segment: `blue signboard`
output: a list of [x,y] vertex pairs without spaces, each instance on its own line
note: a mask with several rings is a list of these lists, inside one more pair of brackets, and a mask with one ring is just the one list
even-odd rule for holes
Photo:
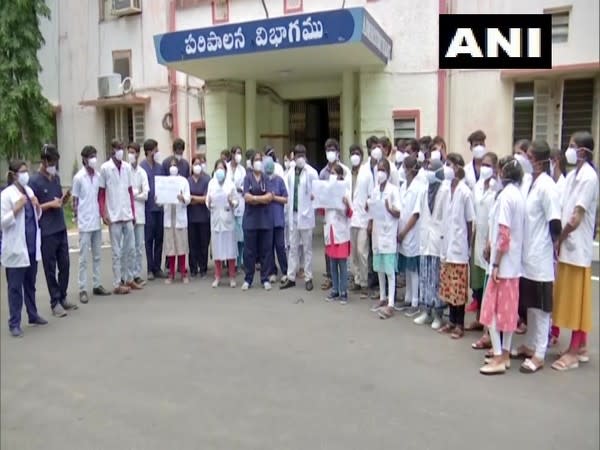
[[173,32],[154,36],[155,47],[159,63],[164,64],[190,60],[286,49],[325,45],[334,45],[355,42],[363,42],[387,64],[391,56],[392,41],[362,7],[345,9],[290,16],[200,29]]

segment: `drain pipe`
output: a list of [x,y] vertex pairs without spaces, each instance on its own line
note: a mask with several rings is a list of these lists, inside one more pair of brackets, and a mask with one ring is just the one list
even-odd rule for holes
[[[445,129],[447,98],[446,89],[447,91],[447,73],[445,69],[438,69],[437,74],[437,134],[445,139],[448,144],[448,137],[444,135]],[[448,14],[448,0],[439,0],[439,14]]]
[[[169,112],[171,113],[173,125],[171,132],[171,138],[179,137],[178,103],[177,80],[177,70],[170,68],[168,70],[169,98]],[[169,0],[168,5],[168,11],[167,18],[168,16],[167,31],[172,32],[176,31],[176,0]]]

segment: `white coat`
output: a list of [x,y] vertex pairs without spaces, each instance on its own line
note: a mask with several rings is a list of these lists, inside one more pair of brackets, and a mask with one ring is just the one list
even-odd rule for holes
[[352,200],[353,208],[353,213],[350,224],[354,227],[363,229],[367,228],[370,217],[366,209],[367,201],[371,195],[374,186],[374,182],[369,160],[367,162],[361,165],[358,172],[356,183]]
[[[5,188],[0,195],[0,221],[2,232],[1,262],[4,267],[15,268],[28,267],[30,264],[25,232],[25,212],[23,208],[15,217],[13,210],[17,201],[21,198],[22,194],[14,184]],[[36,261],[41,260],[41,235],[38,221],[42,214],[41,210],[35,212],[37,230],[36,235]],[[25,192],[30,199],[35,196],[31,188],[25,186]]]
[[[397,235],[399,219],[394,217],[390,214],[386,213],[386,218],[382,221],[373,220],[372,239],[372,249],[374,254],[388,254],[397,252]],[[374,189],[368,202],[369,206],[376,201],[384,201],[388,200],[389,206],[399,211],[400,209],[400,196],[398,187],[389,182],[387,182],[382,193],[378,187]]]
[[420,255],[425,256],[441,257],[441,253],[443,237],[445,231],[444,212],[446,206],[450,200],[450,183],[447,181],[442,181],[434,201],[433,211],[430,211],[427,192],[422,196],[421,213],[419,220],[420,224]]
[[476,184],[473,190],[473,199],[475,214],[475,236],[473,252],[474,264],[482,269],[487,269],[489,263],[485,261],[483,254],[489,238],[489,232],[490,214],[493,206],[496,199],[497,191],[495,187],[495,180],[490,180],[489,188],[484,191],[484,180],[480,179]]
[[[236,186],[231,179],[226,178],[222,185],[213,177],[209,182],[207,190],[207,206],[210,210],[211,230],[215,232],[229,231],[233,231],[235,227],[235,218],[234,214],[237,198]],[[217,206],[216,203],[221,203],[222,198],[229,198],[233,199],[234,209],[229,206]],[[218,202],[214,201],[219,198]]]
[[236,207],[233,214],[237,217],[243,217],[245,208],[245,204],[243,190],[244,180],[246,176],[246,169],[242,165],[238,164],[234,170],[229,164],[226,176],[226,180],[233,183],[236,190],[236,198],[238,202]]
[[191,200],[190,188],[187,179],[177,174],[178,181],[180,184],[184,202],[179,202],[175,204],[164,205],[164,227],[170,228],[173,227],[171,218],[172,214],[172,209],[176,207],[175,220],[175,228],[180,229],[187,228],[188,224],[187,215],[187,205],[189,205]]
[[[311,199],[312,193],[312,182],[319,179],[317,171],[307,163],[300,173],[298,191],[297,230],[304,230],[313,229],[315,225],[315,214]],[[295,171],[290,169],[286,178],[286,187],[288,190],[288,202],[290,206],[288,209],[288,224],[291,231],[294,226],[293,216]]]
[[[350,219],[347,215],[347,211],[338,209],[326,209],[324,216],[325,225],[324,226],[324,239],[325,245],[336,244],[341,244],[345,242],[349,242],[351,238],[350,233]],[[351,205],[351,190],[346,190],[346,197]],[[331,233],[333,229],[333,242],[331,242]]]

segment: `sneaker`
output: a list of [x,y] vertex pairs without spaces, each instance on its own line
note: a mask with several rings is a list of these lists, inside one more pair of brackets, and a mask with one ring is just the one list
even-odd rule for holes
[[166,279],[168,276],[164,271],[160,270],[154,273],[155,278],[162,279]]
[[412,307],[412,304],[409,302],[403,302],[398,305],[394,306],[394,309],[399,312],[402,312],[407,310]]
[[244,282],[241,288],[242,291],[247,291],[249,288],[250,287],[248,282]]
[[269,282],[271,283],[275,283],[277,280],[277,276],[274,274],[269,277]]
[[81,291],[79,294],[79,299],[80,303],[85,304],[87,304],[89,300],[88,295],[86,291]]
[[433,330],[437,330],[441,328],[443,324],[442,318],[438,315],[434,314],[432,324],[431,322],[431,327]]
[[263,283],[263,286],[266,291],[270,291],[272,288],[271,282],[267,281]]
[[379,300],[378,302],[373,305],[370,309],[371,312],[377,312],[382,308],[386,306],[387,306],[388,303],[387,300]]
[[339,298],[339,293],[331,291],[326,297],[326,301],[330,302],[334,301]]
[[23,332],[19,326],[15,326],[17,327],[10,328],[10,333],[12,337],[21,337],[23,336]]
[[348,298],[347,294],[342,294],[340,297],[340,305],[346,305],[348,302]]
[[150,272],[147,275],[147,279],[148,281],[152,281],[155,280],[155,276],[154,273]]
[[296,285],[295,281],[293,281],[288,279],[280,285],[280,289],[287,289],[293,287],[297,286]]
[[61,306],[66,310],[77,310],[78,308],[79,307],[75,304],[71,303],[67,300],[65,299],[62,303],[61,301]]
[[236,281],[237,280],[234,279],[230,280],[230,286],[231,288],[235,288],[237,285]]
[[219,282],[220,280],[215,278],[215,279],[212,284],[212,288],[217,288],[219,286]]
[[32,321],[30,318],[29,323],[29,324],[34,325],[47,325],[48,323],[48,321],[42,317],[38,315],[39,316],[35,317]]
[[307,280],[305,283],[305,289],[308,291],[312,291],[314,287],[313,284],[312,280]]
[[409,317],[410,318],[414,317],[420,313],[420,309],[417,307],[412,307],[412,306],[405,310],[404,315],[405,317]]
[[111,295],[110,291],[106,290],[103,286],[99,286],[94,288],[93,289],[93,294],[99,296],[109,296]]
[[144,286],[146,283],[146,281],[142,279],[142,278],[138,276],[139,277],[135,277],[133,281],[137,284],[141,286]]
[[429,324],[433,322],[433,318],[431,316],[427,311],[423,311],[420,315],[415,318],[413,322],[417,325],[420,325]]
[[62,305],[59,303],[52,308],[52,312],[53,316],[58,317],[63,317],[67,316],[67,314]]

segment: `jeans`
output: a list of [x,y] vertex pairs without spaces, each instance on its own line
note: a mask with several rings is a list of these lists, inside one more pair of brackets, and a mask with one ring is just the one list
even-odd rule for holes
[[50,304],[53,309],[59,303],[63,303],[66,299],[69,280],[69,275],[70,265],[68,243],[67,231],[64,230],[50,235],[42,236],[41,249],[43,267],[50,297]]
[[256,270],[256,263],[260,261],[260,279],[261,283],[267,282],[269,277],[269,271],[272,264],[273,252],[272,247],[273,233],[273,229],[261,229],[259,230],[244,230],[244,254],[245,276],[245,281],[251,286]]
[[[273,229],[273,251],[276,256],[280,271],[283,275],[287,275],[288,265],[287,260],[287,256],[285,247],[284,228],[282,227],[277,227]],[[270,275],[277,275],[277,268],[275,264],[275,258],[273,258],[273,262],[271,266]]]
[[347,259],[328,258],[330,262],[330,268],[332,284],[332,292],[343,296],[347,296],[348,284],[348,278]]
[[[136,278],[141,277],[142,269],[142,262],[143,254],[145,246],[145,240],[144,236],[145,230],[145,224],[135,224],[134,227],[134,260],[130,266],[132,270],[129,270],[130,278]],[[122,258],[122,264],[124,264],[124,260]]]
[[354,273],[353,274],[354,284],[363,288],[367,288],[368,284],[367,276],[368,272],[369,246],[369,242],[366,228],[351,227],[351,254]]
[[102,229],[98,230],[86,232],[84,231],[79,231],[79,267],[78,284],[80,292],[87,290],[88,283],[87,282],[87,266],[91,249],[92,260],[93,288],[98,288],[101,284],[100,276],[101,260],[101,251]]
[[17,268],[6,268],[6,273],[8,292],[9,316],[8,324],[10,329],[20,326],[21,320],[21,313],[24,302],[30,322],[35,320],[38,316],[35,300],[37,268],[38,264],[35,258],[35,254],[29,255],[30,261],[30,266]]
[[124,282],[129,282],[134,279],[129,273],[128,267],[132,265],[134,258],[135,251],[134,246],[134,233],[132,220],[125,222],[119,222],[111,223],[109,229],[111,241],[112,253],[113,287],[116,288],[120,285],[122,278]]
[[210,222],[205,222],[201,223],[195,222],[189,222],[188,226],[189,252],[189,259],[190,273],[194,275],[199,273],[204,274],[207,272],[208,252],[211,235]]
[[145,241],[147,264],[147,269],[149,273],[158,273],[161,269],[161,265],[164,227],[163,224],[163,211],[154,211],[150,212],[146,211],[146,221],[144,233],[145,237]]

